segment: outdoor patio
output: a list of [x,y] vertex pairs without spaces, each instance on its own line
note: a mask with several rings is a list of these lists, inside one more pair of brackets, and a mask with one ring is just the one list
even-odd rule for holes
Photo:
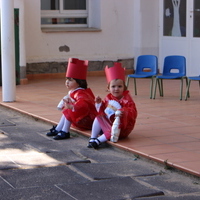
[[[136,126],[132,133],[127,139],[121,140],[117,143],[109,143],[122,149],[130,151],[136,155],[140,155],[158,162],[168,164],[168,165],[197,176],[200,176],[200,90],[197,82],[192,82],[190,89],[190,98],[186,101],[184,100],[185,96],[185,86],[184,89],[184,97],[182,101],[179,100],[180,80],[164,81],[164,97],[160,97],[158,90],[157,92],[156,99],[149,99],[149,93],[150,79],[141,79],[137,81],[138,95],[134,96],[133,85],[133,80],[130,80],[129,89],[137,106],[138,112],[138,116]],[[59,121],[61,114],[56,108],[58,103],[67,92],[64,84],[65,82],[65,77],[57,79],[29,80],[27,85],[16,85],[16,102],[10,103],[0,102],[1,105],[8,107],[46,121],[55,124]],[[104,76],[88,76],[88,85],[93,90],[94,94],[103,97],[107,94],[106,87],[106,80]],[[76,130],[86,136],[90,137],[90,131],[86,131]],[[0,96],[2,100],[2,90],[0,90]]]

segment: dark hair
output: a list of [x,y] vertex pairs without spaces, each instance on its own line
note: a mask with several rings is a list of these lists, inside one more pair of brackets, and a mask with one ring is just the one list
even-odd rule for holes
[[[122,80],[123,81],[123,85],[124,85],[124,91],[126,91],[127,90],[127,87],[125,83],[125,81]],[[109,82],[107,87],[109,89],[110,86],[110,82]],[[114,79],[116,81],[116,80],[119,80],[119,79]],[[121,79],[120,79],[121,80]]]
[[[80,87],[86,89],[87,89],[87,81],[86,80],[78,79],[73,78],[77,83],[79,86]],[[69,77],[68,77],[65,79],[73,79]]]

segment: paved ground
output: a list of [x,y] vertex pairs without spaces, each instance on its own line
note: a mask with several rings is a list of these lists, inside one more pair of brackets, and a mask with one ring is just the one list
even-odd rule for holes
[[17,113],[4,107],[0,107],[0,199],[3,200],[61,200],[95,200],[99,199],[110,200],[128,200],[132,199],[153,200],[179,199],[182,200],[195,200],[200,199],[200,178],[187,175],[174,169],[167,169],[160,165],[115,148],[108,145],[104,145],[98,150],[89,149],[86,147],[88,140],[86,137],[73,133],[70,139],[60,141],[56,141],[44,135],[52,125],[34,119],[28,116]]

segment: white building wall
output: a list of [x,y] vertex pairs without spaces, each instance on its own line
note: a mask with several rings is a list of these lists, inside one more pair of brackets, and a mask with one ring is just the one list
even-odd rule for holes
[[[91,25],[96,25],[96,27],[100,27],[101,31],[97,32],[42,32],[40,24],[40,0],[14,0],[15,6],[16,8],[23,9],[23,4],[24,2],[25,32],[25,53],[26,59],[22,59],[28,63],[49,62],[63,62],[67,61],[69,57],[77,57],[81,59],[86,59],[95,61],[112,60],[114,61],[120,59],[134,58],[136,49],[135,47],[136,41],[139,46],[137,46],[137,51],[141,54],[154,54],[158,55],[159,39],[158,23],[159,19],[159,0],[89,0],[92,6],[89,9],[93,16],[89,20]],[[66,45],[70,48],[70,52],[60,52],[58,47]],[[141,10],[134,14],[134,2],[138,3]],[[140,26],[134,25],[137,21],[136,17],[140,19],[139,23],[141,22]],[[138,42],[138,35],[140,35],[140,42]],[[95,14],[100,11],[100,16]]]
[[141,40],[141,54],[153,54],[159,56],[159,12],[159,0],[140,0],[141,4],[141,35],[142,33]]
[[[25,0],[25,23],[27,63],[59,61],[66,61],[70,57],[77,57],[81,59],[96,60],[113,60],[129,58],[134,58],[133,26],[131,22],[134,16],[133,9],[133,0],[99,0],[99,6],[101,21],[101,32],[59,32],[45,33],[41,31],[40,24],[40,0]],[[70,49],[70,52],[59,52],[59,46],[67,45]]]

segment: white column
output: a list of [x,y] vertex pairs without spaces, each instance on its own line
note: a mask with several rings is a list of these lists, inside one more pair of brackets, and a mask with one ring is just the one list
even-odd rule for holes
[[16,91],[16,85],[15,64],[15,53],[14,32],[14,0],[2,0],[1,3],[1,39],[2,67],[2,101],[7,102],[11,102],[15,101]]

